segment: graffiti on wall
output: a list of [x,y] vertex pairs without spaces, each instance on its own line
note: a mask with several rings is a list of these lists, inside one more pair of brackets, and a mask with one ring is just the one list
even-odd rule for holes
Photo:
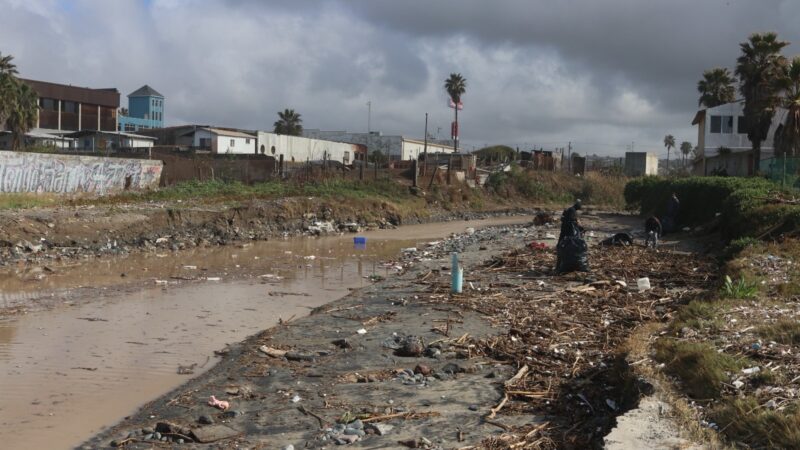
[[158,187],[162,169],[162,161],[111,158],[14,152],[1,151],[0,156],[0,193],[55,193],[59,194],[82,193],[94,193],[102,195],[115,192]]

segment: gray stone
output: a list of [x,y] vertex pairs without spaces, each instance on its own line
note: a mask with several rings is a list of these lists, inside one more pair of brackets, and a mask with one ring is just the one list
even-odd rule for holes
[[144,440],[151,440],[153,438],[154,434],[153,433],[149,433],[144,436]]
[[208,443],[233,437],[240,434],[240,432],[225,425],[218,424],[216,425],[210,425],[192,430],[192,434],[195,440],[201,443]]
[[152,438],[155,440],[160,440],[161,438],[161,433],[159,432],[155,432]]
[[183,444],[185,442],[184,439],[180,438],[176,440],[176,443],[179,444]]
[[478,411],[478,409],[479,409],[477,405],[470,405],[469,408],[469,410],[474,411]]
[[198,419],[198,423],[206,425],[209,425],[214,423],[214,421],[212,417],[207,415],[200,415]]
[[377,423],[368,425],[369,429],[374,431],[378,435],[383,436],[390,432],[394,427],[393,425]]
[[154,429],[150,427],[144,427],[146,428],[142,428],[141,431],[144,434],[152,434],[154,433]]
[[345,435],[355,435],[361,437],[365,435],[365,433],[363,430],[359,429],[347,428],[344,432]]
[[285,446],[281,449],[284,450],[294,450],[294,446],[291,444],[286,446]]
[[362,421],[357,419],[348,425],[349,428],[360,430],[360,429],[364,429],[364,425]]
[[230,410],[223,413],[223,417],[226,418],[235,418],[240,416],[244,414],[242,411],[238,410]]

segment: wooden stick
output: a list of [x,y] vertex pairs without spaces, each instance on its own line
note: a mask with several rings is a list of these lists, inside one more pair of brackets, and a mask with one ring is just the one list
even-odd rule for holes
[[303,414],[311,416],[317,419],[319,423],[320,429],[324,429],[325,427],[325,421],[323,418],[309,410],[303,406],[299,406],[298,409]]
[[509,386],[515,383],[525,376],[529,370],[529,367],[525,364],[515,375],[504,383],[505,386]]
[[489,414],[487,415],[486,419],[493,419],[496,415],[504,406],[505,405],[509,398],[507,394],[505,394],[503,398],[499,404],[495,407],[491,409]]

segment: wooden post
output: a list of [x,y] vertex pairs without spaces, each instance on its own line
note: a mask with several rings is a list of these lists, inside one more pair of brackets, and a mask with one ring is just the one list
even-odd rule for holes
[[446,181],[447,185],[451,185],[452,175],[452,166],[453,154],[450,154],[448,160]]
[[377,156],[376,156],[374,164],[374,178],[376,182],[378,178],[378,160]]
[[413,187],[417,187],[418,185],[418,173],[419,175],[418,166],[418,160],[414,160],[412,165],[413,173]]
[[366,164],[366,158],[362,158],[360,162],[359,173],[359,180],[363,181],[364,177],[364,167]]
[[285,155],[281,154],[279,156],[279,164],[278,168],[279,178],[281,179],[283,178],[284,170],[284,156]]

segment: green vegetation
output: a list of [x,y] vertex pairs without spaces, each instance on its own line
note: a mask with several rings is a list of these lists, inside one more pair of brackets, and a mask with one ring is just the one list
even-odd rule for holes
[[627,179],[623,177],[611,176],[605,176],[594,173],[588,174],[584,177],[576,177],[561,173],[525,170],[517,166],[513,166],[509,172],[498,172],[491,174],[487,182],[487,187],[490,193],[506,198],[519,196],[528,201],[543,204],[557,203],[562,204],[568,204],[579,198],[586,203],[609,207],[620,208],[624,206],[622,193]]
[[757,329],[757,333],[764,339],[768,341],[774,341],[782,344],[793,345],[800,345],[800,324],[796,320],[782,319],[777,322],[772,324],[762,325]]
[[301,136],[303,131],[301,114],[297,113],[292,109],[287,109],[278,112],[279,120],[274,123],[274,133],[295,136]]
[[703,77],[698,83],[697,88],[700,95],[698,105],[710,108],[735,101],[736,94],[734,85],[735,79],[727,68],[714,68],[703,73]]
[[719,406],[712,411],[712,415],[728,437],[734,442],[746,442],[752,444],[752,448],[796,448],[800,439],[800,412],[796,403],[789,404],[786,409],[778,411],[765,408],[755,398],[748,396],[740,399],[734,399]]
[[721,298],[741,299],[754,298],[758,292],[758,289],[756,283],[749,282],[742,277],[735,281],[733,281],[729,275],[726,275],[720,293]]
[[657,177],[646,177],[633,180],[625,186],[625,199],[630,208],[638,208],[644,215],[661,214],[671,193],[675,191],[682,202],[677,220],[680,225],[700,225],[711,221],[720,213],[720,226],[724,236],[729,239],[748,237],[758,237],[768,233],[779,233],[783,231],[795,229],[800,223],[800,206],[787,204],[772,204],[768,200],[781,192],[776,185],[766,179],[758,178],[723,177],[691,177],[679,179],[668,179]]
[[472,153],[478,158],[485,161],[513,161],[516,153],[514,149],[508,146],[502,145],[495,145],[493,146],[485,147]]
[[684,390],[693,398],[699,400],[709,400],[719,397],[722,384],[729,381],[729,373],[740,370],[743,366],[741,362],[724,353],[719,353],[712,345],[704,343],[688,342],[662,338],[655,343],[655,356],[657,360],[666,364],[666,371],[671,375],[677,377],[682,381]]
[[24,136],[36,123],[38,112],[38,97],[35,91],[27,84],[18,79],[16,66],[12,63],[13,57],[9,55],[4,56],[0,55],[0,124],[4,124],[6,129],[12,131],[12,148],[16,150],[25,144]]
[[11,193],[9,194],[0,194],[0,210],[9,209],[21,209],[38,207],[53,206],[63,203],[64,200],[55,195],[30,194],[26,193]]

